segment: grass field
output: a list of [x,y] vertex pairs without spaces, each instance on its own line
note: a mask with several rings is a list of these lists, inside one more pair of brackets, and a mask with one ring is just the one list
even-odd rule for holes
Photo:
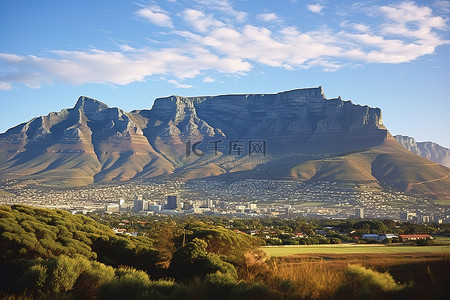
[[450,237],[444,237],[438,236],[434,236],[434,238],[436,242],[437,243],[441,245],[450,245]]
[[[319,245],[273,246],[261,247],[271,257],[269,260],[273,273],[280,278],[294,282],[298,287],[298,292],[303,298],[320,299],[332,298],[338,288],[337,282],[341,282],[345,276],[347,268],[351,265],[358,265],[381,273],[388,272],[395,282],[409,286],[414,297],[405,297],[415,299],[450,299],[448,285],[450,278],[448,271],[450,267],[450,245],[434,246],[407,246],[399,244],[393,245],[367,245],[342,244],[338,245]],[[437,242],[447,242],[447,237],[442,237]],[[376,299],[376,296],[369,299]]]
[[395,254],[430,253],[450,253],[450,246],[407,246],[397,245],[393,246],[379,245],[365,245],[343,244],[338,245],[323,245],[279,246],[269,246],[261,248],[270,256],[275,257],[279,257],[300,254],[313,254],[318,253],[325,254],[323,253],[336,254]]

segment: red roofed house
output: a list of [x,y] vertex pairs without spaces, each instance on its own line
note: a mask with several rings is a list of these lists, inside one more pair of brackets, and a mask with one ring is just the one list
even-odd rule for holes
[[430,235],[424,234],[417,234],[415,235],[399,235],[400,242],[411,241],[416,240],[429,239],[433,239]]

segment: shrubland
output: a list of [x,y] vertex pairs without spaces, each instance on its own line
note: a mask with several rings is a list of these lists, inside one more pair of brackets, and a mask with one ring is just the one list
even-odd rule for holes
[[[18,205],[0,207],[0,296],[6,299],[321,299],[340,298],[344,299],[409,297],[414,285],[397,283],[388,273],[381,273],[360,266],[350,265],[344,269],[336,269],[322,261],[303,260],[295,263],[288,263],[269,257],[260,248],[264,243],[263,239],[249,235],[236,228],[230,228],[228,221],[213,222],[200,219],[170,219],[150,220],[138,229],[140,236],[115,234],[109,226],[123,222],[111,216],[91,218],[62,211]],[[315,225],[302,222],[278,225],[293,229],[290,225],[298,226],[299,230],[314,232]]]

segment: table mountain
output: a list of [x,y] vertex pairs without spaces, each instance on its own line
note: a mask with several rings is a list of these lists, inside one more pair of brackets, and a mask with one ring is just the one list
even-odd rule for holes
[[86,184],[151,178],[161,176],[183,180],[205,178],[232,181],[249,178],[287,178],[305,181],[316,181],[321,180],[360,183],[380,187],[390,187],[410,192],[439,194],[447,196],[450,189],[449,169],[412,153],[399,145],[384,126],[380,109],[358,105],[340,98],[326,99],[322,87],[295,90],[271,94],[251,94],[189,97],[173,96],[156,99],[151,109],[126,112],[118,108],[111,108],[99,101],[86,97],[80,97],[74,107],[36,118],[12,128],[0,135],[0,179],[19,179],[42,184],[74,186]]

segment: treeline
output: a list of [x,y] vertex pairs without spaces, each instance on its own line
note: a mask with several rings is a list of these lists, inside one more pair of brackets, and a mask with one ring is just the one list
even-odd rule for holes
[[[358,234],[373,233],[382,234],[387,232],[397,234],[450,234],[450,223],[427,223],[397,222],[389,219],[381,220],[372,220],[350,219],[341,220],[327,219],[286,218],[237,218],[210,216],[206,215],[186,216],[166,216],[162,215],[154,216],[143,216],[132,214],[98,214],[94,213],[89,216],[97,221],[110,227],[119,227],[124,226],[134,231],[142,231],[145,227],[152,228],[157,222],[174,222],[178,224],[182,224],[194,220],[200,221],[204,223],[217,225],[231,229],[236,229],[241,231],[258,230],[263,230],[269,228],[283,232],[303,232],[309,235],[314,234],[315,230],[327,229],[328,226],[343,232],[349,233],[355,230]],[[129,221],[129,223],[124,225],[123,220]],[[142,220],[147,224],[141,224]]]
[[245,218],[245,219],[199,215],[194,218],[190,216],[169,216],[159,215],[155,216],[121,215],[92,214],[91,217],[102,223],[115,228],[122,228],[147,236],[154,236],[163,223],[167,232],[167,224],[173,224],[172,228],[181,228],[190,222],[201,220],[202,223],[215,225],[232,230],[238,230],[259,238],[268,245],[303,245],[326,244],[337,244],[357,241],[356,237],[361,237],[364,233],[383,234],[388,233],[397,234],[413,234],[450,235],[450,224],[418,224],[407,222],[396,222],[392,220],[365,220],[357,219],[337,220],[296,218],[292,219],[272,218]]
[[225,220],[221,223],[207,220],[165,218],[140,221],[142,235],[136,237],[114,233],[106,224],[111,222],[127,223],[119,216],[112,217],[98,216],[105,224],[101,224],[89,217],[71,214],[65,211],[36,208],[20,205],[0,206],[0,298],[13,299],[293,299],[358,298],[407,297],[412,292],[412,286],[399,284],[387,273],[382,274],[359,266],[351,266],[344,270],[329,269],[318,263],[297,264],[293,266],[280,265],[277,260],[269,259],[259,248],[263,243],[262,239],[244,233],[236,229],[226,229],[236,221]]

